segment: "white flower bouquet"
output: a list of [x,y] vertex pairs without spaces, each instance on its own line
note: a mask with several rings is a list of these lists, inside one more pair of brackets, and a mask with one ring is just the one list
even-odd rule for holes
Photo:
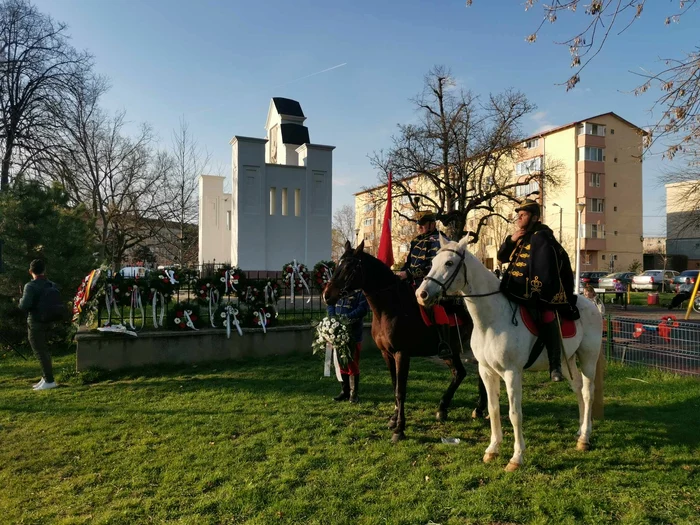
[[316,336],[312,344],[313,353],[325,352],[328,343],[336,350],[340,364],[345,367],[352,358],[352,337],[350,329],[351,321],[345,317],[325,317],[316,326]]

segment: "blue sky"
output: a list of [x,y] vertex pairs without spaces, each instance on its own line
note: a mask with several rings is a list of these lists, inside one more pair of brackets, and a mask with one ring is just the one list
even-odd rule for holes
[[[74,46],[94,53],[97,71],[110,79],[112,87],[102,104],[109,111],[125,109],[134,129],[141,121],[150,123],[165,148],[183,117],[200,144],[211,153],[213,170],[229,176],[231,154],[229,142],[234,135],[263,137],[270,97],[281,96],[299,100],[306,115],[312,142],[335,145],[333,208],[352,203],[352,194],[378,181],[366,155],[389,146],[397,125],[416,118],[410,99],[421,91],[424,74],[435,64],[447,65],[462,86],[484,96],[511,87],[523,91],[539,108],[524,124],[527,133],[613,110],[642,128],[654,119],[648,111],[654,100],[653,93],[638,98],[629,93],[639,81],[630,71],[661,68],[658,58],[676,56],[696,45],[700,16],[697,8],[679,23],[664,27],[663,20],[678,2],[647,2],[643,17],[619,37],[612,38],[596,61],[587,69],[579,86],[568,94],[561,84],[570,76],[568,49],[552,44],[571,35],[582,14],[562,16],[556,24],[546,26],[536,44],[527,44],[524,37],[536,28],[542,15],[539,7],[525,13],[522,0],[474,0],[474,7],[466,8],[464,0],[355,0],[349,3],[324,0],[191,1],[177,0],[34,0],[40,10],[68,24]],[[644,164],[644,235],[664,234],[664,191],[657,177],[668,166],[657,156],[650,157]],[[342,64],[346,65],[312,76],[307,76]]]

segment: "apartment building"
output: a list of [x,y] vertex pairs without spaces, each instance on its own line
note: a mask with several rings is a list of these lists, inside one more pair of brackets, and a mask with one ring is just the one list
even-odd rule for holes
[[[614,113],[610,112],[567,124],[529,137],[525,140],[508,176],[523,183],[514,188],[514,197],[521,198],[533,194],[543,207],[543,221],[550,226],[575,263],[577,232],[581,226],[581,271],[608,270],[625,270],[636,260],[642,261],[643,220],[642,201],[642,148],[643,130]],[[358,240],[363,240],[370,253],[376,253],[384,211],[385,185],[356,193],[355,200]],[[488,268],[497,268],[496,252],[512,225],[493,216],[481,231],[479,241],[470,247]],[[406,197],[395,198],[394,215],[392,234],[396,262],[405,260],[408,244],[416,232],[416,224],[401,216],[410,216],[411,205]],[[544,184],[541,177],[533,176],[554,168],[561,182],[557,186]],[[409,182],[413,187],[430,191],[428,182],[417,177]],[[467,230],[474,229],[481,216],[476,215],[467,217]],[[500,211],[507,217],[513,215],[512,204]],[[579,220],[578,203],[584,204]]]
[[688,269],[696,269],[700,268],[700,214],[700,180],[673,183],[666,185],[666,208],[667,254],[684,255],[688,257]]

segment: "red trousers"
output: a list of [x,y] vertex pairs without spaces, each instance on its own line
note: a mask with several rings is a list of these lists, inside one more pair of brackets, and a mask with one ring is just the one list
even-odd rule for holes
[[360,374],[359,368],[360,354],[362,342],[356,343],[356,348],[354,352],[352,361],[348,363],[347,367],[340,367],[341,374],[356,376]]

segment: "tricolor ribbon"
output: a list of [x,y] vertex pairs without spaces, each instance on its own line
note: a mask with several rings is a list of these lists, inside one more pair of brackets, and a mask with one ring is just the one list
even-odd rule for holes
[[[164,295],[160,292],[152,289],[153,293],[152,306],[152,315],[154,328],[164,327],[165,304],[165,300]],[[157,307],[158,299],[160,299],[161,308],[159,316],[157,314]]]
[[219,303],[220,295],[219,290],[212,286],[209,290],[209,302],[208,306],[209,310],[209,315],[212,328],[216,327],[214,320],[214,311],[216,310],[215,306]]
[[132,330],[136,330],[134,323],[134,310],[139,309],[141,314],[141,326],[139,330],[143,329],[145,321],[145,313],[141,295],[138,285],[134,285],[132,289],[130,304],[130,326]]
[[198,330],[194,325],[193,321],[191,320],[192,310],[185,310],[184,312],[184,316],[186,320],[186,326],[192,329],[193,330],[198,331]]
[[295,297],[295,293],[296,279],[299,279],[309,295],[308,303],[311,301],[310,292],[308,285],[303,277],[296,259],[294,259],[292,263],[292,272],[287,274],[290,281],[291,295],[291,300],[294,301]]

